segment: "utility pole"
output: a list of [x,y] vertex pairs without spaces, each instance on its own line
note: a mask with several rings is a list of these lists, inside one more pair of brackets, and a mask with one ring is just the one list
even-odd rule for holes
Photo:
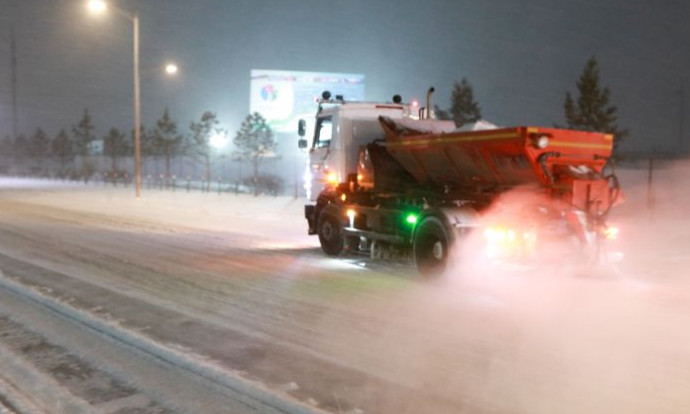
[[681,79],[680,96],[680,106],[679,129],[679,145],[680,153],[683,154],[684,152],[684,128],[685,106],[685,98],[684,83]]
[[11,26],[10,32],[11,40],[11,72],[12,94],[12,125],[13,139],[16,139],[18,134],[18,125],[17,98],[17,82],[16,71],[17,67],[16,48],[15,34],[14,30],[14,26]]
[[133,73],[134,95],[134,121],[135,133],[134,131],[135,141],[134,143],[135,147],[134,155],[135,163],[135,194],[136,198],[140,198],[141,180],[141,133],[140,84],[139,61],[139,20],[137,12],[133,12],[131,18],[133,25]]

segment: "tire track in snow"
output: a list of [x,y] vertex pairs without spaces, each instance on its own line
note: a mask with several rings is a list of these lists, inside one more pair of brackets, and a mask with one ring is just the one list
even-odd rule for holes
[[[81,326],[81,328],[104,337],[110,341],[135,351],[159,362],[173,367],[225,388],[256,401],[248,404],[256,409],[271,407],[281,413],[294,414],[325,414],[322,410],[301,403],[285,395],[281,395],[269,390],[258,383],[246,380],[227,371],[221,369],[200,356],[178,350],[157,342],[147,337],[119,326],[117,322],[104,320],[91,313],[78,309],[6,277],[0,271],[0,289],[10,292],[14,295],[41,306],[64,319]],[[69,400],[64,395],[62,400]],[[82,407],[79,412],[84,412]]]
[[[364,344],[368,337],[377,335],[381,326],[386,324],[386,312],[376,312],[364,306],[355,307],[323,297],[323,288],[327,282],[339,290],[330,292],[360,303],[375,301],[377,307],[395,308],[395,293],[410,282],[373,274],[350,277],[310,274],[316,271],[310,264],[301,264],[290,255],[284,254],[266,256],[266,252],[259,252],[227,246],[224,251],[206,237],[195,238],[153,237],[147,234],[135,238],[117,233],[88,237],[86,226],[98,226],[98,223],[82,222],[75,229],[62,232],[60,243],[51,243],[49,250],[39,247],[33,249],[61,260],[70,258],[81,267],[93,263],[94,267],[87,272],[69,267],[62,272],[89,282],[170,308],[187,312],[190,316],[210,317],[222,326],[227,326],[247,332],[261,333],[261,340],[269,337],[276,341],[285,341],[310,349],[325,349],[337,355],[345,355],[357,350],[350,345],[321,336],[315,336],[313,328],[326,313],[337,319],[329,322],[341,326],[357,326],[357,330],[350,334],[353,341]],[[236,261],[254,260],[253,266],[261,265],[256,276],[236,271]],[[39,246],[53,237],[43,232],[32,236],[20,228],[15,231],[16,237],[29,238]],[[22,205],[22,215],[28,210],[35,216],[53,216],[57,213]],[[293,272],[308,271],[289,278],[279,272],[287,270],[280,261],[283,256],[289,266],[298,266]],[[195,270],[194,263],[213,263],[210,267]],[[99,281],[100,273],[108,273],[103,281]],[[332,259],[318,258],[322,261],[336,261]],[[374,291],[366,287],[376,285]],[[223,254],[212,254],[216,249]]]
[[[3,232],[17,240],[0,243],[11,257],[39,264],[86,283],[100,286],[118,294],[141,299],[151,304],[252,336],[254,343],[248,350],[252,352],[255,343],[268,342],[287,350],[288,362],[308,377],[313,386],[321,387],[335,412],[348,405],[348,396],[369,403],[360,405],[366,409],[382,405],[375,400],[388,400],[388,404],[401,407],[415,399],[427,407],[432,398],[443,401],[453,395],[417,395],[408,391],[410,384],[418,384],[420,380],[407,374],[429,358],[421,353],[427,346],[422,344],[426,337],[439,341],[448,336],[476,335],[469,331],[450,331],[444,326],[424,322],[416,312],[425,308],[404,295],[422,285],[408,279],[364,270],[350,266],[346,269],[340,260],[300,256],[298,251],[280,251],[254,250],[240,244],[246,239],[234,240],[235,234],[229,233],[224,236],[195,233],[119,231],[113,224],[103,224],[97,216],[80,217],[80,213],[64,210],[50,213],[51,208],[8,202],[7,206],[19,211],[0,212]],[[364,373],[347,375],[360,381],[344,380],[344,386],[330,385],[340,370]],[[453,353],[446,359],[462,357],[467,349],[444,344]],[[28,231],[23,225],[15,224],[15,217],[22,219],[27,212],[32,218]],[[411,365],[398,365],[410,357],[405,348],[411,339],[414,347]],[[25,253],[38,252],[44,256],[39,262]],[[310,388],[297,380],[306,397]],[[185,327],[180,325],[176,335],[184,335]],[[59,215],[60,225],[55,225],[51,218]],[[388,382],[387,386],[374,386],[382,380]],[[469,351],[481,355],[472,344]],[[297,367],[297,361],[308,362]],[[14,243],[23,247],[15,250]],[[404,388],[394,392],[390,388]],[[142,229],[150,228],[143,222]]]

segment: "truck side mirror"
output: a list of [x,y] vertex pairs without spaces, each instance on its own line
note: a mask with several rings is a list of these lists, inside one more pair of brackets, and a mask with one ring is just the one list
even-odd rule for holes
[[304,137],[306,133],[306,123],[304,119],[299,119],[298,124],[298,134],[300,137]]
[[303,149],[307,148],[308,144],[307,140],[303,138],[300,138],[298,142],[298,148]]

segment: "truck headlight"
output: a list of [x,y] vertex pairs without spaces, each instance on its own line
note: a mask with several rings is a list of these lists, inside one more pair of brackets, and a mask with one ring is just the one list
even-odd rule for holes
[[533,141],[534,146],[539,149],[544,149],[548,146],[550,141],[549,137],[545,135],[541,135],[541,136],[536,137]]
[[346,216],[348,217],[349,221],[349,226],[350,228],[354,228],[354,220],[357,213],[356,212],[354,209],[347,209],[346,212]]
[[619,229],[618,227],[608,226],[604,231],[605,238],[611,240],[616,240],[618,237],[619,233]]

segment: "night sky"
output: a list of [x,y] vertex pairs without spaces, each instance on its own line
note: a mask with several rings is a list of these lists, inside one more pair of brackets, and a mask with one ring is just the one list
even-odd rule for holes
[[[673,152],[690,146],[690,1],[608,0],[429,0],[425,1],[325,0],[121,0],[120,7],[139,11],[141,26],[142,108],[144,125],[151,126],[167,106],[183,131],[206,110],[215,111],[232,136],[249,109],[249,70],[264,69],[364,73],[367,100],[388,100],[397,92],[407,100],[422,99],[428,86],[436,86],[435,104],[448,108],[452,83],[464,76],[471,82],[486,119],[501,126],[563,124],[563,102],[565,91],[575,92],[575,83],[590,55],[599,59],[602,82],[612,89],[612,102],[619,107],[620,125],[632,131],[622,146],[623,152]],[[80,0],[0,0],[0,135],[11,133],[10,29],[13,25],[17,42],[19,131],[30,135],[39,126],[53,137],[61,127],[70,131],[88,107],[100,136],[113,126],[130,131],[132,123],[132,24],[118,15],[91,16]],[[166,78],[159,69],[168,58],[177,62],[182,70],[177,78]]]

